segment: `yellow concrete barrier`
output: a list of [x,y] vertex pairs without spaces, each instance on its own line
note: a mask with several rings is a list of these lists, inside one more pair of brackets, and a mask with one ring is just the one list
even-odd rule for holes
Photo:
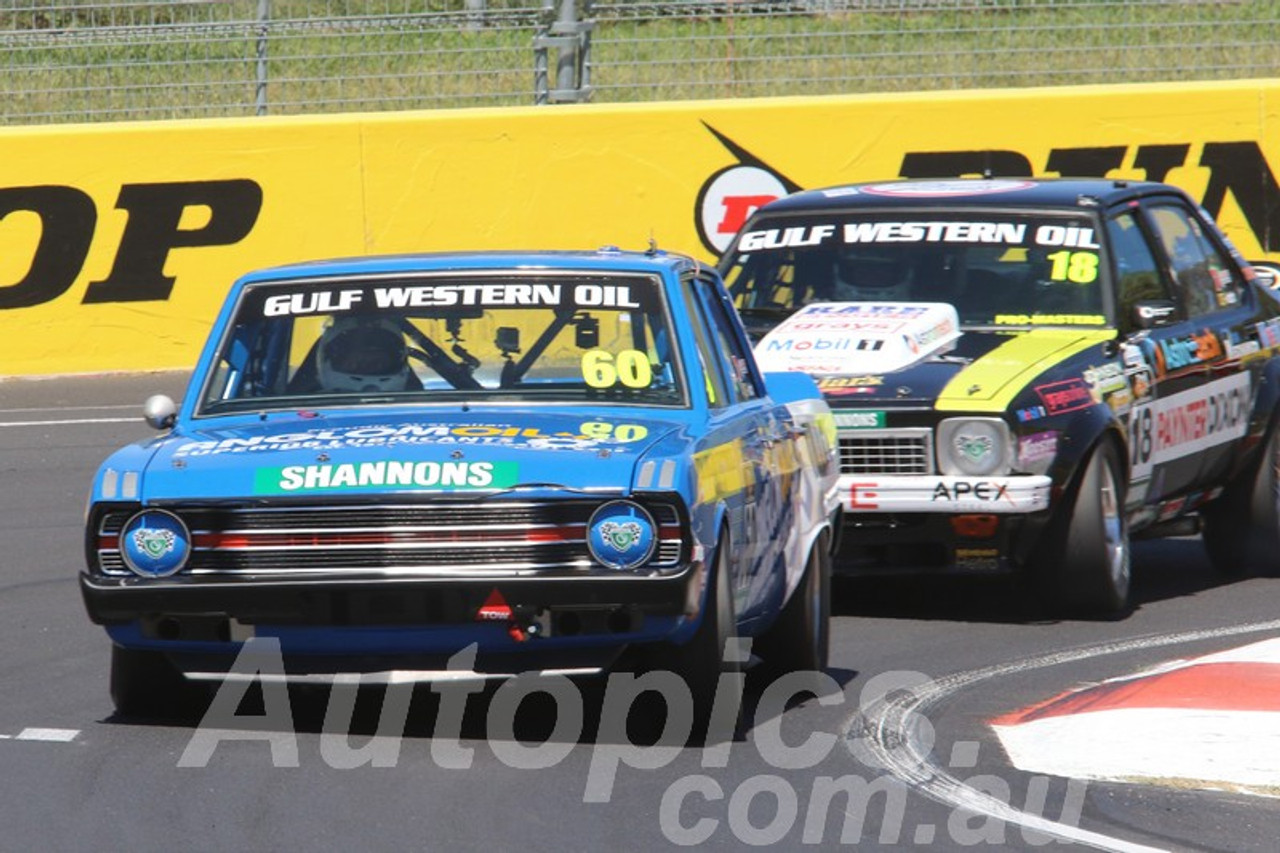
[[788,191],[853,181],[982,173],[1092,175],[1171,181],[1201,200],[1248,257],[1280,259],[1280,135],[1280,79],[1239,82],[556,107],[0,129],[0,376],[190,367],[231,279],[249,268],[323,256],[460,249],[644,247],[652,237],[662,247],[712,260],[753,206]]

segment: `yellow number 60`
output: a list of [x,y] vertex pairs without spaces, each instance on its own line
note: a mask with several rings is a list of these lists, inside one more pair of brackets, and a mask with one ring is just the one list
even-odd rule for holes
[[645,388],[650,385],[652,378],[652,370],[646,354],[637,350],[623,350],[615,356],[607,351],[596,349],[583,354],[581,363],[584,380],[591,388],[608,388],[620,383],[627,388]]

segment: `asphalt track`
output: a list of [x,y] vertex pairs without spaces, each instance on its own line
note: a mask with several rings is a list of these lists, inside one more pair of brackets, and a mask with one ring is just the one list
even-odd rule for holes
[[[1193,780],[1085,781],[1017,770],[994,736],[989,722],[1076,688],[1183,659],[1219,653],[1280,635],[1280,579],[1223,580],[1212,575],[1197,539],[1137,544],[1135,567],[1137,610],[1117,622],[1044,622],[1002,583],[837,582],[828,695],[787,702],[789,685],[750,683],[745,704],[753,724],[726,750],[636,745],[615,720],[604,684],[492,687],[477,693],[362,691],[349,723],[336,690],[289,694],[283,718],[277,705],[246,707],[222,729],[196,719],[164,722],[117,718],[107,695],[108,642],[84,616],[74,577],[83,562],[82,511],[95,465],[115,446],[151,435],[140,419],[142,401],[154,390],[181,397],[184,375],[0,381],[0,753],[0,851],[27,850],[572,850],[748,849],[1057,849],[1274,851],[1280,813],[1272,797],[1207,789]],[[380,711],[394,719],[397,699],[407,701],[405,721],[379,732]]]

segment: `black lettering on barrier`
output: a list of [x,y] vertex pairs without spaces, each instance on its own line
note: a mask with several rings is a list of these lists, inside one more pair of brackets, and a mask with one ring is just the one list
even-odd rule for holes
[[[1280,187],[1257,141],[1211,142],[1204,144],[1199,164],[1210,170],[1209,182],[1201,204],[1215,219],[1219,216],[1228,190],[1233,195],[1260,245],[1267,252],[1280,251]],[[1024,155],[1008,150],[971,150],[950,152],[909,152],[904,154],[899,173],[904,178],[947,178],[986,173],[994,177],[1029,177],[1034,174],[1029,161]],[[1075,177],[1104,177],[1107,172],[1122,167],[1126,146],[1051,149],[1045,171]],[[1135,152],[1134,167],[1142,169],[1147,180],[1164,181],[1171,170],[1185,164],[1191,146],[1187,144],[1140,145]]]
[[977,150],[972,151],[938,152],[909,152],[904,155],[900,171],[901,176],[907,178],[946,178],[973,175],[989,174],[993,177],[1031,177],[1033,173],[1030,161],[1023,155],[1017,152],[1004,150]]
[[21,280],[9,285],[0,286],[0,309],[22,308],[43,303],[60,296],[71,286],[82,267],[90,246],[96,223],[96,208],[91,198],[82,191],[70,187],[50,185],[0,189],[0,220],[16,211],[35,212],[41,218],[42,230],[28,272]]
[[1227,190],[1232,193],[1251,230],[1264,250],[1269,252],[1280,250],[1280,189],[1265,157],[1256,142],[1222,142],[1218,143],[1205,143],[1199,164],[1210,169],[1209,181],[1201,204],[1215,219],[1219,216]]
[[1190,144],[1169,144],[1167,145],[1145,145],[1138,148],[1135,156],[1134,167],[1143,170],[1147,180],[1164,183],[1170,170],[1184,165],[1190,148]]
[[1122,166],[1127,146],[1109,146],[1107,147],[1052,149],[1046,164],[1046,171],[1068,177],[1105,177],[1108,172]]
[[[176,279],[164,274],[164,266],[171,249],[234,244],[249,234],[261,209],[263,196],[261,187],[251,179],[234,180],[124,185],[121,190],[115,207],[128,211],[128,220],[113,267],[105,280],[89,283],[83,302],[92,303],[167,300]],[[209,222],[200,228],[181,229],[179,225],[184,209],[192,206],[206,206],[210,212]]]

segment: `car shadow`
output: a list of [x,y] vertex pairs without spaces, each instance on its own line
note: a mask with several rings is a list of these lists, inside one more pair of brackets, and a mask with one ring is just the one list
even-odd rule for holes
[[[837,575],[833,580],[833,616],[1024,624],[1059,621],[1038,599],[1025,579],[1006,577],[954,576],[849,577]],[[1131,596],[1134,610],[1156,602],[1190,596],[1243,579],[1225,576],[1212,568],[1199,536],[1135,541],[1132,547],[1132,579]]]
[[[181,729],[214,731],[213,739],[239,740],[280,734],[351,737],[350,750],[376,736],[429,741],[438,737],[461,743],[494,740],[518,742],[525,751],[546,744],[708,747],[704,731],[694,730],[688,739],[673,740],[666,726],[667,704],[659,694],[647,691],[625,706],[625,724],[609,717],[619,706],[607,702],[608,677],[572,679],[580,703],[565,704],[563,693],[522,688],[518,705],[498,699],[501,681],[468,687],[465,704],[445,708],[443,694],[426,685],[362,686],[357,692],[354,705],[331,712],[336,694],[324,685],[293,686],[268,698],[259,684],[248,687],[233,716],[207,715],[208,703],[198,703],[164,718],[131,716],[117,713],[102,720],[103,724],[146,727],[158,725]],[[765,709],[760,701],[775,677],[758,666],[745,674],[741,717],[732,732],[732,742],[745,742],[751,729],[815,698],[815,693],[802,688],[788,689],[780,706],[774,697]],[[810,683],[842,690],[859,675],[852,670],[830,668]],[[397,707],[388,690],[410,690],[408,710],[402,716],[385,709]]]

